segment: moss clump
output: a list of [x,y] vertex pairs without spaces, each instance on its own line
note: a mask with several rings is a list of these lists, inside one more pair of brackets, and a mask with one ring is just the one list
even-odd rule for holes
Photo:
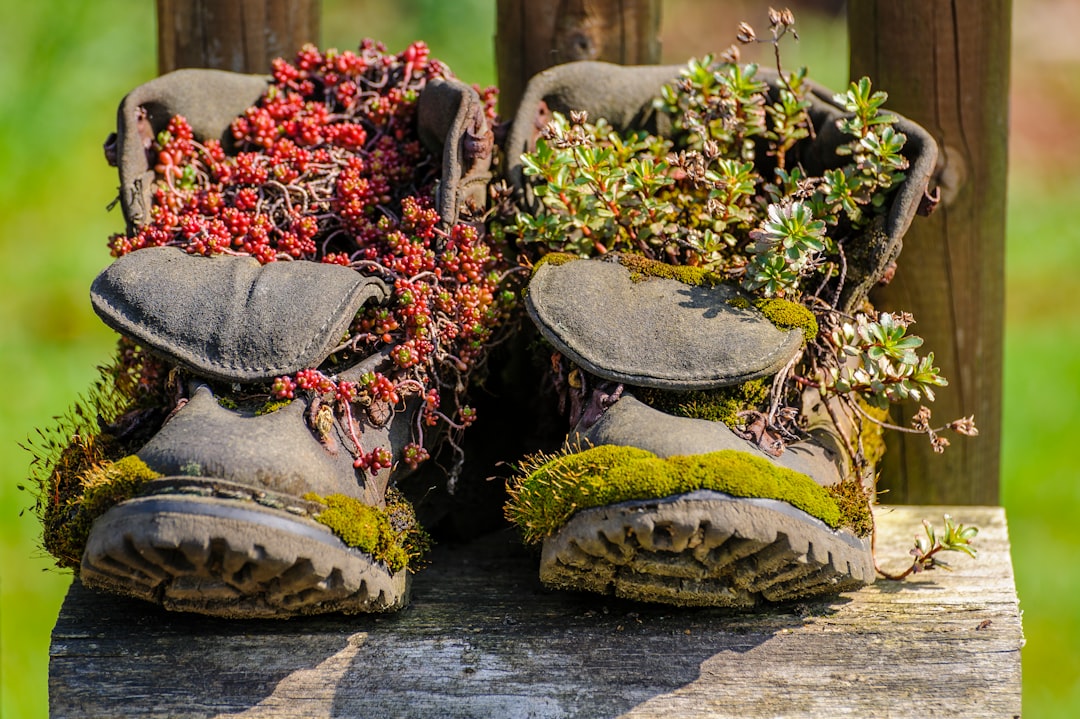
[[649,278],[662,278],[675,280],[687,285],[712,287],[721,283],[721,278],[715,274],[699,267],[687,266],[677,266],[650,259],[639,255],[624,254],[619,256],[619,263],[631,271],[631,280],[635,282],[643,281]]
[[778,298],[760,298],[753,301],[753,305],[772,322],[774,326],[784,329],[799,329],[803,331],[806,342],[811,342],[818,336],[819,328],[816,318],[810,310],[801,304]]
[[255,413],[256,416],[261,416],[275,412],[291,404],[293,400],[287,399],[279,400],[275,399],[267,402],[257,409]]
[[78,399],[67,413],[56,418],[55,426],[39,429],[36,436],[24,447],[33,454],[29,473],[36,495],[36,512],[43,526],[42,542],[45,549],[55,557],[59,567],[77,567],[81,561],[82,546],[68,537],[69,522],[78,514],[83,492],[82,480],[85,475],[105,463],[124,455],[112,437],[102,434],[97,421],[99,417],[110,420],[119,415],[128,400],[117,392],[107,368],[98,368],[103,376],[91,388],[87,395]]
[[767,401],[770,388],[763,379],[756,379],[742,384],[708,390],[697,390],[678,392],[647,388],[637,388],[633,390],[634,395],[644,403],[656,409],[671,415],[722,422],[731,426],[739,423],[738,416],[739,412],[760,408]]
[[582,452],[562,455],[547,455],[542,453],[526,458],[520,467],[521,475],[511,480],[508,487],[510,497],[505,507],[506,518],[521,527],[528,542],[539,541],[561,527],[577,510],[611,503],[610,494],[611,485],[600,481],[612,467],[622,463],[655,458],[654,454],[637,448],[602,445]]
[[293,400],[289,399],[285,399],[279,400],[275,399],[267,402],[258,409],[256,411],[256,416],[260,416],[273,413],[291,404]]
[[152,470],[145,462],[135,455],[129,455],[114,462],[108,463],[88,473],[83,480],[84,492],[82,502],[83,509],[94,517],[98,516],[112,506],[137,494],[145,484],[162,476],[159,472]]
[[78,490],[65,501],[58,504],[51,513],[52,521],[45,524],[44,542],[46,549],[57,558],[59,566],[78,567],[94,521],[112,507],[137,495],[147,483],[162,476],[148,467],[142,460],[132,454],[112,462],[105,461],[88,468],[77,476]]
[[[719,284],[723,281],[718,275],[698,267],[688,266],[677,266],[633,254],[618,254],[618,262],[630,271],[632,281],[639,282],[651,278],[673,279],[687,285],[712,287]],[[560,266],[582,258],[574,254],[563,252],[551,252],[541,257],[533,266],[532,271],[533,275],[542,266],[546,264]]]
[[546,264],[550,264],[553,266],[560,266],[582,258],[576,255],[564,252],[549,252],[536,261],[532,268],[532,274],[535,274],[540,267]]
[[869,536],[873,531],[874,525],[869,502],[869,496],[866,490],[856,478],[848,478],[839,483],[828,488],[841,513],[842,525],[848,527],[857,535],[861,537]]
[[738,296],[728,300],[727,305],[740,309],[757,308],[775,326],[782,329],[799,329],[803,331],[806,342],[811,342],[818,336],[819,328],[816,318],[810,310],[801,304],[778,298],[757,298],[752,301],[744,296]]
[[784,501],[835,528],[842,526],[844,517],[830,493],[807,476],[744,452],[728,450],[689,456],[675,456],[664,459],[639,448],[604,445],[580,452],[551,456],[540,454],[525,461],[521,474],[509,485],[510,498],[505,509],[507,518],[519,526],[526,541],[537,542],[554,533],[579,510],[604,506],[623,501],[658,499],[702,489],[720,491],[734,496],[766,498]]
[[49,464],[50,470],[48,475],[37,479],[40,485],[36,508],[43,526],[42,540],[43,546],[57,561],[58,566],[71,568],[80,565],[82,545],[72,541],[68,529],[71,521],[78,513],[81,500],[81,477],[105,460],[104,450],[94,434],[74,433],[68,443]]
[[[42,523],[42,544],[60,567],[75,568],[79,566],[90,523],[111,505],[107,499],[110,485],[117,493],[117,501],[124,499],[125,481],[113,482],[130,474],[134,464],[121,458],[137,450],[160,425],[173,401],[167,388],[169,368],[127,338],[120,338],[114,362],[98,367],[99,377],[65,414],[55,418],[52,425],[38,429],[23,447],[33,455],[29,469],[30,488],[36,495],[35,511]],[[88,504],[100,503],[100,509],[87,508],[87,484],[98,486],[102,494]]]
[[387,494],[387,504],[384,510],[370,506],[355,498],[340,494],[333,494],[323,497],[313,493],[305,494],[304,499],[323,504],[326,508],[315,516],[316,520],[327,527],[347,545],[371,555],[375,560],[383,563],[394,573],[415,565],[426,551],[430,542],[427,534],[419,527],[411,505],[401,494],[390,489]]

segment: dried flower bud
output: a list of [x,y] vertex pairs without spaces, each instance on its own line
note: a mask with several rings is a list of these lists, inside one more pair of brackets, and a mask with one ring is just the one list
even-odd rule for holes
[[683,122],[686,129],[704,134],[704,126],[700,114],[693,110],[688,110],[684,113]]
[[955,420],[947,425],[949,428],[958,433],[967,436],[977,436],[979,432],[974,422],[974,416],[972,416]]
[[686,151],[683,156],[680,163],[685,172],[688,179],[697,184],[704,182],[706,171],[706,163],[701,153],[696,151]]
[[794,407],[781,407],[777,413],[777,417],[782,421],[793,422],[799,419],[799,410]]
[[790,9],[778,10],[770,7],[768,16],[770,24],[770,28],[774,35],[778,37],[789,29],[792,29],[795,23],[794,15]]
[[504,180],[499,180],[489,184],[488,189],[489,197],[496,203],[511,200],[513,192],[508,183]]
[[737,33],[736,38],[741,44],[748,44],[756,41],[756,34],[752,26],[745,22],[740,22]]
[[313,428],[320,439],[325,442],[331,437],[334,421],[333,409],[328,404],[322,404],[319,408],[313,419]]
[[897,325],[906,328],[915,322],[914,317],[910,312],[902,311],[897,313],[891,313]]
[[569,138],[568,138],[572,145],[583,147],[588,147],[593,145],[593,138],[591,134],[587,132],[585,128],[581,125],[573,125]]
[[587,111],[570,111],[570,121],[572,125],[581,125],[585,124],[588,118],[588,114]]
[[930,431],[931,411],[927,406],[920,406],[919,410],[914,414],[911,420],[912,427],[916,430],[922,432]]
[[741,56],[738,46],[733,44],[720,53],[719,57],[722,62],[729,64],[737,64],[740,62]]

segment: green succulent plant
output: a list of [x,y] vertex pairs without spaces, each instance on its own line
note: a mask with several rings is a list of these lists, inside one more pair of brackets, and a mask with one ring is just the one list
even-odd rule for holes
[[[840,306],[841,294],[852,259],[881,226],[892,194],[905,177],[908,161],[902,153],[907,137],[896,127],[897,117],[883,109],[888,96],[862,77],[832,99],[845,113],[834,124],[845,140],[814,151],[834,153],[819,175],[812,175],[799,161],[807,144],[817,142],[811,98],[822,91],[812,86],[805,68],[786,73],[779,63],[779,39],[795,31],[790,11],[771,11],[769,42],[776,48],[777,74],[770,82],[758,65],[740,63],[737,48],[688,62],[677,79],[662,87],[653,106],[666,116],[671,129],[660,138],[640,130],[617,133],[604,118],[589,118],[584,112],[555,113],[530,152],[520,158],[539,205],[534,211],[518,213],[504,228],[517,239],[521,253],[533,263],[551,251],[586,257],[615,251],[681,266],[699,267],[723,281],[732,282],[757,301],[783,298],[812,312],[820,333],[809,339],[800,360],[783,371],[766,404],[770,426],[779,436],[800,437],[801,396],[806,387],[817,388],[826,400],[836,400],[847,418],[833,417],[834,424],[852,421],[861,427],[854,433],[839,431],[857,468],[870,472],[870,462],[857,445],[863,422],[927,435],[938,451],[949,444],[939,433],[945,429],[976,434],[972,417],[932,428],[929,409],[921,408],[913,427],[895,427],[867,408],[880,409],[901,401],[933,402],[935,389],[946,386],[931,353],[919,355],[923,340],[908,331],[914,319],[905,313],[877,313],[866,301],[854,311]],[[737,36],[742,43],[760,42],[753,28],[743,23]]]

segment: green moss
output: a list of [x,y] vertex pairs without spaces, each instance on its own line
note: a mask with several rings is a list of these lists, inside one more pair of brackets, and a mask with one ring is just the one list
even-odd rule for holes
[[856,478],[850,478],[828,488],[840,511],[843,525],[849,527],[857,535],[863,537],[868,536],[872,533],[874,526],[867,492]]
[[722,422],[730,426],[738,423],[738,412],[760,408],[767,401],[770,387],[763,378],[737,385],[707,390],[698,390],[679,392],[647,388],[635,388],[633,392],[636,397],[649,406],[671,415]]
[[550,264],[554,266],[560,266],[582,258],[573,254],[562,252],[551,252],[546,254],[536,261],[532,269],[532,274],[535,274],[540,267],[546,264]]
[[714,490],[740,497],[758,497],[784,501],[836,528],[843,525],[843,516],[831,494],[807,476],[745,452],[727,450],[690,456],[677,456],[664,459],[639,448],[604,445],[580,452],[557,456],[539,455],[524,462],[520,476],[511,482],[505,516],[520,527],[526,540],[535,543],[558,530],[579,510],[603,506],[623,501],[657,499],[702,489]]
[[311,492],[303,497],[307,500],[321,504],[327,507],[315,516],[316,520],[327,527],[347,545],[371,555],[375,560],[383,563],[393,572],[401,571],[417,561],[427,549],[429,542],[427,534],[419,527],[410,504],[397,492],[390,490],[387,496],[387,505],[385,510],[370,506],[355,498],[340,494],[333,494],[323,497]]
[[293,400],[288,399],[278,400],[274,399],[267,402],[255,411],[256,416],[261,416],[275,412],[284,407],[288,406]]
[[776,326],[783,329],[801,329],[807,342],[811,342],[817,337],[819,330],[817,320],[811,311],[801,304],[778,298],[761,298],[753,300],[753,305],[768,319]]
[[232,398],[216,393],[215,398],[217,402],[222,408],[235,411],[239,408],[238,403]]
[[[718,275],[698,267],[672,265],[638,255],[630,254],[618,254],[619,263],[631,271],[631,280],[638,282],[652,277],[659,278],[673,279],[688,285],[699,286],[715,286],[723,281]],[[573,254],[562,252],[550,252],[539,259],[532,268],[533,275],[542,266],[546,264],[560,266],[582,258]]]
[[98,367],[99,377],[66,413],[54,418],[54,424],[39,429],[23,446],[33,455],[29,469],[29,479],[36,497],[35,511],[42,524],[42,543],[44,548],[56,558],[58,567],[77,567],[81,561],[82,544],[70,537],[70,524],[79,514],[84,492],[83,481],[88,474],[123,456],[131,449],[101,431],[101,425],[110,423],[134,405],[131,394],[118,385],[118,380],[128,380],[128,375],[121,369],[119,357],[112,364]]
[[807,342],[813,341],[818,336],[819,328],[816,318],[810,310],[801,304],[778,298],[756,298],[752,301],[744,296],[740,295],[727,301],[728,305],[738,309],[756,308],[775,326],[782,329],[801,329]]
[[677,266],[646,258],[640,255],[624,254],[619,256],[619,263],[630,270],[632,281],[637,282],[653,277],[659,278],[672,279],[688,285],[712,287],[721,283],[721,278],[715,274],[698,267],[686,266]]
[[66,502],[56,521],[46,527],[44,538],[46,549],[58,559],[61,566],[77,567],[94,521],[112,507],[137,495],[147,483],[163,475],[151,470],[138,456],[130,455],[112,462],[105,461],[88,469],[78,477],[79,491]]
[[595,480],[604,476],[611,467],[624,462],[655,457],[652,453],[637,448],[603,445],[583,452],[563,455],[548,455],[540,453],[526,459],[521,466],[522,475],[512,481],[508,487],[510,498],[505,507],[507,518],[521,527],[527,541],[539,541],[565,523],[576,510],[590,507],[603,506],[617,500],[611,498],[612,486]]

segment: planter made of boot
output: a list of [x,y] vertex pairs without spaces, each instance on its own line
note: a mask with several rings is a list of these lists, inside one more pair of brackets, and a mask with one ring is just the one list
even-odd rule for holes
[[[416,402],[382,427],[364,423],[360,448],[349,451],[352,440],[342,416],[315,407],[311,398],[299,397],[279,407],[252,409],[235,408],[216,396],[209,383],[244,386],[321,364],[362,307],[388,299],[386,284],[343,267],[307,262],[260,264],[252,257],[194,257],[174,248],[146,248],[118,259],[95,280],[91,293],[94,308],[108,325],[184,369],[186,399],[134,455],[155,475],[133,498],[120,502],[94,521],[81,562],[80,577],[84,585],[161,603],[165,608],[226,616],[272,616],[330,611],[381,611],[400,608],[407,600],[408,572],[388,522],[389,466],[370,476],[356,470],[354,455],[381,450],[400,456],[418,408]],[[354,379],[388,361],[379,355],[338,374],[338,380]],[[319,522],[329,505],[338,505],[353,526],[338,525],[332,515]]]
[[[543,542],[540,577],[547,586],[605,593],[633,599],[691,606],[753,607],[762,601],[780,601],[850,590],[874,580],[867,504],[856,498],[863,492],[828,434],[813,434],[775,454],[756,437],[733,430],[741,396],[800,353],[812,316],[794,311],[787,321],[767,317],[728,285],[701,282],[706,273],[609,255],[602,260],[546,262],[536,270],[525,297],[529,314],[565,364],[561,387],[573,425],[565,454],[533,458],[512,488],[508,514],[532,541]],[[661,408],[693,390],[701,403],[714,402],[717,419],[674,416]]]
[[924,202],[937,151],[930,133],[906,119],[878,109],[885,96],[871,93],[869,82],[856,83],[840,98],[798,75],[786,77],[755,65],[710,61],[678,66],[625,67],[596,62],[570,63],[541,72],[528,84],[507,139],[505,172],[519,211],[513,225],[521,250],[535,262],[525,307],[549,347],[552,385],[571,426],[564,452],[530,457],[513,483],[507,513],[529,541],[542,542],[541,578],[549,585],[677,604],[743,607],[844,591],[874,580],[869,503],[878,438],[856,398],[822,400],[826,375],[845,361],[832,352],[836,318],[873,312],[867,300],[871,288],[889,278],[905,232]]
[[[88,587],[140,598],[170,609],[227,617],[282,617],[328,612],[382,612],[403,607],[426,536],[396,484],[432,454],[452,424],[459,430],[471,419],[461,399],[493,320],[476,319],[492,306],[488,276],[499,275],[501,257],[471,224],[485,202],[491,135],[483,103],[473,89],[448,77],[419,44],[393,58],[366,40],[360,54],[326,54],[305,46],[296,67],[276,62],[274,78],[203,70],[172,72],[132,91],[120,105],[118,131],[105,147],[119,169],[121,200],[129,231],[109,243],[118,258],[92,283],[91,300],[102,321],[122,335],[120,358],[79,416],[89,417],[51,469],[43,514],[46,547]],[[384,104],[352,101],[367,72],[386,72]],[[309,167],[336,167],[340,174],[316,188],[299,185]],[[222,161],[239,147],[251,156],[232,166]],[[446,279],[422,263],[449,262]],[[359,119],[330,128],[335,111]],[[466,414],[459,425],[449,419],[458,408]],[[409,117],[392,103],[409,101]],[[439,330],[438,345],[421,341]],[[399,176],[407,192],[388,184]]]

